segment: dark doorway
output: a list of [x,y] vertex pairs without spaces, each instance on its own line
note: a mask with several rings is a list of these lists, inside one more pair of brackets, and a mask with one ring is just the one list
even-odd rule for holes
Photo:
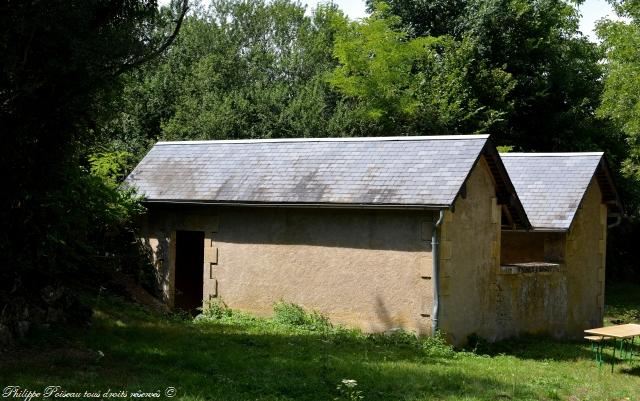
[[201,307],[203,302],[203,275],[204,253],[204,232],[192,231],[176,231],[176,238],[175,282],[175,292],[174,305],[176,309],[181,309],[193,314],[197,312],[196,308]]

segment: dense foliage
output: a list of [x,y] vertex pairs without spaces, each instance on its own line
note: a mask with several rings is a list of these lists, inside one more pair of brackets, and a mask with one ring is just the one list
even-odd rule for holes
[[122,114],[108,126],[107,136],[119,138],[114,148],[140,155],[157,139],[208,139],[310,136],[347,136],[491,133],[499,144],[513,146],[515,150],[577,150],[610,149],[620,158],[619,139],[609,121],[595,116],[603,86],[602,50],[578,31],[578,14],[574,6],[561,0],[421,1],[384,1],[370,4],[372,15],[361,21],[350,21],[334,6],[320,6],[309,15],[301,5],[287,0],[268,2],[261,0],[218,0],[209,7],[200,6],[189,17],[177,42],[159,61],[127,76],[123,83],[126,95],[118,104]]
[[351,22],[335,5],[322,5],[311,11],[293,0],[221,0],[193,4],[185,17],[186,2],[159,9],[154,0],[66,1],[26,2],[10,0],[0,4],[0,121],[3,143],[0,158],[7,188],[2,194],[0,249],[0,303],[14,305],[0,317],[0,330],[9,315],[18,320],[20,307],[14,306],[62,278],[83,281],[97,271],[123,268],[105,255],[127,255],[132,272],[141,271],[139,250],[132,246],[133,218],[140,210],[134,194],[118,189],[122,179],[156,140],[491,133],[497,144],[528,151],[605,150],[615,170],[630,217],[613,235],[609,252],[614,268],[638,259],[632,239],[637,236],[640,199],[639,27],[638,2],[627,0],[614,2],[626,21],[601,23],[602,47],[590,41],[578,31],[576,3],[559,0],[501,0],[369,1],[370,17]]
[[598,62],[603,56],[597,45],[588,41],[578,30],[579,14],[571,3],[560,0],[459,0],[425,1],[384,0],[380,2],[368,2],[370,9],[382,9],[385,15],[392,14],[400,16],[403,28],[415,37],[427,34],[452,37],[457,43],[466,43],[466,56],[460,64],[448,66],[446,73],[453,76],[465,74],[462,86],[469,97],[476,101],[469,103],[468,110],[482,109],[494,111],[488,116],[502,116],[505,124],[491,126],[491,132],[500,144],[514,146],[516,150],[534,150],[538,151],[594,149],[602,145],[609,133],[606,122],[597,120],[594,112],[599,103],[601,89],[602,67]]
[[607,117],[612,119],[624,135],[624,140],[630,151],[623,163],[623,171],[626,176],[640,182],[640,51],[640,5],[636,2],[624,2],[617,7],[620,15],[628,18],[628,22],[620,21],[603,21],[599,26],[598,33],[603,39],[603,43],[606,50],[608,72],[599,112],[603,117]]
[[59,284],[76,285],[83,282],[96,289],[100,283],[95,277],[102,269],[104,258],[115,251],[127,254],[131,251],[131,220],[138,207],[129,194],[119,192],[113,184],[103,180],[101,167],[93,171],[88,156],[110,139],[100,136],[100,125],[110,118],[109,104],[116,94],[118,77],[162,52],[171,42],[174,36],[164,31],[163,27],[179,27],[186,3],[179,9],[176,22],[168,21],[173,13],[168,10],[160,13],[154,0],[124,1],[100,1],[96,0],[29,2],[9,0],[0,4],[0,123],[3,147],[0,151],[0,166],[5,176],[0,199],[0,337],[6,338],[7,330],[23,334],[33,322],[48,324],[67,320],[66,311],[73,301]]
[[[335,6],[325,5],[306,13],[304,6],[289,0],[217,0],[209,7],[200,4],[188,18],[175,45],[154,63],[123,77],[124,96],[118,101],[119,114],[103,129],[110,150],[130,152],[137,161],[157,139],[205,139],[491,133],[496,143],[517,151],[605,151],[613,167],[629,214],[636,216],[640,198],[638,171],[638,147],[632,115],[635,94],[634,63],[614,62],[625,50],[613,44],[614,36],[630,41],[634,24],[612,23],[602,26],[601,33],[609,32],[604,47],[589,41],[578,29],[579,14],[574,3],[557,0],[506,0],[368,1],[370,17],[350,22]],[[636,220],[628,219],[612,233],[609,254],[613,261],[610,272],[632,258],[629,240],[638,230]],[[620,12],[631,13],[633,7],[624,2]],[[625,57],[636,57],[631,41]],[[629,96],[620,97],[614,88],[623,87]],[[612,62],[601,62],[606,55]]]
[[[372,128],[366,134],[405,135],[428,134],[465,134],[494,132],[503,123],[510,105],[506,98],[514,85],[511,75],[500,69],[482,65],[479,70],[474,70],[474,46],[472,40],[466,39],[459,41],[450,36],[434,36],[410,37],[408,29],[402,28],[400,18],[388,14],[388,7],[381,4],[370,17],[361,22],[351,22],[338,34],[334,47],[334,54],[339,63],[330,76],[330,82],[341,95],[356,101],[356,110],[362,120],[367,120]],[[482,80],[482,93],[474,89],[474,82]],[[491,105],[482,98],[492,98]]]
[[251,0],[247,1],[214,1],[209,9],[199,5],[187,19],[175,44],[161,59],[146,68],[123,77],[124,97],[117,103],[121,114],[105,129],[107,136],[114,138],[113,149],[132,152],[139,158],[157,139],[223,139],[342,135],[349,134],[345,115],[351,111],[330,89],[324,77],[336,64],[331,54],[335,32],[346,18],[334,6],[321,6],[310,16],[306,16],[304,7],[286,0],[268,2]]
[[598,35],[602,38],[606,56],[605,68],[607,72],[598,113],[602,118],[612,122],[616,129],[610,137],[616,146],[622,147],[623,152],[619,152],[615,160],[620,169],[619,183],[625,195],[628,217],[617,231],[610,255],[614,265],[628,276],[638,277],[637,266],[638,255],[636,249],[637,240],[640,236],[640,54],[638,50],[640,45],[640,4],[633,0],[612,2],[622,20],[615,21],[605,20],[598,25]]

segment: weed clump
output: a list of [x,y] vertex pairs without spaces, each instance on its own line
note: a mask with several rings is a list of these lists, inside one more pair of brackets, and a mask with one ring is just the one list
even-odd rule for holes
[[420,346],[423,353],[428,356],[442,358],[452,358],[456,356],[456,352],[453,347],[446,340],[444,336],[441,332],[437,331],[433,336],[424,337],[420,339]]
[[385,333],[376,333],[366,334],[357,329],[351,329],[339,325],[334,326],[328,317],[316,311],[309,311],[297,304],[281,300],[273,304],[273,314],[271,318],[259,318],[247,313],[231,309],[221,300],[210,300],[205,303],[201,314],[196,317],[196,322],[214,322],[218,324],[235,324],[259,326],[265,329],[271,330],[275,329],[287,332],[308,332],[321,333],[325,341],[334,343],[356,341],[364,341],[375,346],[409,348],[414,349],[419,353],[429,357],[444,358],[455,358],[456,352],[439,331],[435,336],[421,337],[412,332],[401,329],[395,329]]
[[330,331],[333,327],[329,319],[329,318],[316,311],[309,312],[299,305],[282,301],[278,301],[273,306],[273,321],[282,325],[299,327],[314,331]]
[[395,329],[385,332],[373,333],[366,335],[368,341],[376,345],[392,346],[397,347],[407,347],[420,348],[420,342],[418,338],[414,333],[401,329]]
[[233,316],[233,311],[221,300],[215,299],[217,300],[210,300],[205,302],[203,307],[202,312],[197,318],[201,319],[210,320],[219,320]]
[[442,333],[438,332],[433,336],[418,337],[415,333],[401,329],[397,329],[386,333],[373,333],[366,336],[369,341],[376,345],[380,345],[398,347],[405,347],[414,348],[422,352],[425,356],[443,358],[453,358],[456,354],[454,348],[448,343]]

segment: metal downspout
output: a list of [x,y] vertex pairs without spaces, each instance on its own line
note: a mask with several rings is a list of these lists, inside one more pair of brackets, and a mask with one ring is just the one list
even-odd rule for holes
[[439,272],[440,268],[439,257],[439,228],[444,220],[445,210],[440,210],[439,217],[433,228],[431,244],[432,246],[433,279],[433,291],[434,295],[432,327],[432,335],[435,335],[439,328],[439,296],[440,276]]

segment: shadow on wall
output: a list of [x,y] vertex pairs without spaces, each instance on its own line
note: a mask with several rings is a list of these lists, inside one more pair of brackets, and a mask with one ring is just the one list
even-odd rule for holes
[[206,230],[207,221],[215,222],[219,217],[219,227],[214,238],[220,242],[246,244],[303,245],[365,249],[405,251],[424,251],[428,243],[422,239],[421,222],[432,222],[432,211],[402,210],[374,210],[354,209],[246,207],[226,207],[207,205],[179,205],[165,206],[155,205],[150,207],[149,221],[153,224],[163,221],[169,221],[169,226],[176,230],[196,230],[189,222],[194,220],[198,225],[198,230]]
[[[380,331],[388,333],[399,330],[403,330],[411,332],[415,331],[416,327],[425,327],[425,320],[427,323],[426,329],[430,329],[431,321],[429,317],[422,317],[420,320],[407,313],[406,315],[400,315],[396,314],[395,316],[389,311],[383,299],[380,295],[376,295],[375,300],[376,305],[375,312],[377,317],[376,321],[378,326],[376,331]],[[426,332],[421,332],[421,335],[426,335],[428,331]],[[411,318],[414,321],[407,321]]]
[[154,251],[149,238],[145,237],[140,239],[140,245],[150,261],[152,261],[155,268],[153,272],[155,279],[155,283],[157,290],[157,295],[161,296],[164,302],[169,302],[166,291],[161,290],[168,285],[167,281],[169,274],[168,270],[169,266],[165,261],[168,257],[169,245],[166,238],[158,238],[158,244]]

